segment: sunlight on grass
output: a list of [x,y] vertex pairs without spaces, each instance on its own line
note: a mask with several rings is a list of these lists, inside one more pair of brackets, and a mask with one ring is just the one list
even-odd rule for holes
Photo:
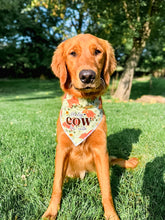
[[[54,161],[56,142],[56,123],[61,106],[61,101],[62,91],[60,90],[58,81],[22,80],[15,80],[3,81],[0,81],[0,195],[0,219],[8,220],[13,219],[18,219],[33,220],[40,219],[47,207],[50,199],[52,187],[54,170]],[[139,158],[140,162],[139,166],[134,170],[125,170],[118,167],[111,168],[111,182],[114,201],[116,209],[121,219],[163,219],[165,211],[165,199],[164,195],[165,189],[164,181],[165,165],[165,106],[162,104],[146,104],[131,102],[126,103],[122,102],[117,103],[106,101],[110,99],[110,94],[108,90],[103,99],[103,104],[107,118],[108,132],[108,150],[111,155],[127,158],[134,156]],[[61,208],[57,219],[104,219],[99,185],[95,174],[88,174],[84,180],[70,180],[64,184]],[[153,79],[152,89],[151,90],[147,80],[143,85],[143,81],[135,80],[133,86],[132,97],[138,97],[142,92],[146,91],[151,94],[164,94],[163,80]]]

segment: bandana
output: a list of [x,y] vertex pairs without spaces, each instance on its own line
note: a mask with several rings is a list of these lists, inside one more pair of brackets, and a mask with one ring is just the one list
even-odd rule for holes
[[60,119],[62,127],[67,136],[69,137],[75,146],[77,146],[81,143],[89,136],[93,133],[100,123],[102,119],[103,115],[103,113],[101,97],[93,100],[80,98],[77,98],[71,95],[67,94],[64,97],[64,98],[60,113]]

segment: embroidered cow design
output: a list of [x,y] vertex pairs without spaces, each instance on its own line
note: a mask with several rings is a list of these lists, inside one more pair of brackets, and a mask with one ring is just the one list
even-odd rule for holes
[[75,146],[77,146],[85,140],[88,136],[92,134],[102,120],[103,112],[102,108],[99,107],[103,104],[101,102],[101,98],[98,98],[94,100],[86,100],[88,99],[77,98],[71,95],[67,94],[64,97],[64,98],[60,114],[60,119],[62,127],[64,131],[71,140]]

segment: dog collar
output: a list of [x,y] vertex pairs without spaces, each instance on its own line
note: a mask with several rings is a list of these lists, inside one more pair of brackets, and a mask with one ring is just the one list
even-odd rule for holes
[[60,113],[60,119],[61,125],[63,129],[67,136],[68,136],[75,146],[77,146],[93,133],[100,123],[102,119],[103,115],[103,113],[101,97],[99,98],[93,99],[95,100],[81,98],[77,98],[71,95],[67,94],[65,94],[63,102]]

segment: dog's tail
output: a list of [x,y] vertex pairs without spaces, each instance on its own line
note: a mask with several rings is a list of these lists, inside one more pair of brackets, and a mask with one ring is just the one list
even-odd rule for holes
[[118,165],[123,168],[131,168],[133,169],[138,165],[139,161],[138,159],[134,157],[127,160],[120,158],[118,158],[114,156],[110,156],[109,160],[110,166]]

